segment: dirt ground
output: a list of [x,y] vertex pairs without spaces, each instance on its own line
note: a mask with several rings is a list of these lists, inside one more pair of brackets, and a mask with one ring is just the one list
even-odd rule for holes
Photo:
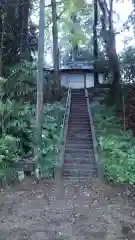
[[119,187],[113,187],[102,183],[97,179],[93,180],[88,186],[78,184],[74,185],[47,183],[43,181],[38,184],[33,184],[28,178],[24,182],[13,187],[10,187],[5,190],[0,192],[0,240],[104,240],[117,240],[124,239],[135,240],[135,210],[134,203],[129,201],[129,198],[121,191]]

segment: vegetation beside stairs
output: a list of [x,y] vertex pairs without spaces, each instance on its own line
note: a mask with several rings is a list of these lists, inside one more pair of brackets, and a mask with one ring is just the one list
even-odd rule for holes
[[96,135],[99,147],[101,162],[104,172],[104,176],[107,181],[116,184],[116,183],[129,184],[135,184],[135,139],[132,134],[131,130],[125,130],[123,125],[123,121],[117,118],[116,111],[116,106],[108,106],[106,103],[106,99],[100,103],[95,104],[91,107],[96,131]]

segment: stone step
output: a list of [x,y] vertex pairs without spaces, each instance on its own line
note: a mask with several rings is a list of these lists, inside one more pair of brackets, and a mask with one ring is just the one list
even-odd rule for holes
[[88,120],[82,120],[78,118],[76,119],[69,119],[68,125],[79,126],[77,125],[82,126],[87,126],[89,129],[90,125],[90,121]]
[[82,124],[90,126],[90,121],[88,120],[81,120],[78,116],[76,119],[72,118],[73,119],[69,119],[69,125],[71,123],[75,125],[76,124],[82,125]]
[[79,177],[82,177],[80,176],[85,177],[94,176],[96,172],[96,170],[94,167],[93,169],[85,170],[81,169],[83,170],[76,169],[64,170],[63,172],[63,176]]
[[[80,116],[80,120],[89,120],[89,118],[88,113],[87,115],[83,116],[85,115],[80,115],[79,118]],[[71,115],[70,114],[69,119],[77,119],[77,116],[75,115]]]
[[[76,109],[76,111],[74,108],[73,112],[71,108],[70,113],[74,119],[74,117],[80,117],[81,118],[83,116],[88,117],[88,112],[84,112],[81,108],[81,111],[80,109]],[[78,114],[78,110],[79,111],[83,112],[80,114]]]
[[80,154],[73,152],[75,153],[70,154],[72,153],[65,153],[64,158],[64,159],[70,161],[68,160],[72,161],[76,161],[74,162],[78,161],[78,163],[83,161],[88,162],[88,161],[92,163],[94,160],[94,155],[92,152],[91,155],[86,154],[82,154],[78,153]]
[[[69,124],[68,127],[69,127],[73,130],[75,131],[78,130],[80,134],[85,133],[90,133],[91,132],[90,125],[84,125],[79,123],[78,125],[78,122],[75,126],[75,124]],[[80,132],[79,130],[81,127],[84,131],[85,132]]]
[[[83,106],[77,105],[79,106],[75,105],[74,106],[70,106],[70,110],[75,110],[74,114],[75,113],[77,113],[77,110],[81,109],[81,110],[87,114],[88,114],[87,106]],[[80,112],[80,115],[82,115],[82,112]]]
[[94,157],[93,155],[91,158],[78,158],[80,157],[76,158],[68,158],[65,156],[64,160],[64,164],[83,164],[87,165],[91,164],[95,164]]
[[91,134],[91,133],[88,129],[86,132],[86,130],[81,128],[80,130],[80,128],[76,128],[76,129],[70,127],[69,129],[68,127],[68,135],[72,136],[78,134],[83,133],[81,134],[86,136]]
[[82,135],[86,137],[87,136],[91,134],[91,132],[89,131],[85,131],[84,129],[80,128],[80,131],[78,127],[78,129],[70,128],[72,127],[68,128],[68,135],[71,136],[76,136],[78,134],[82,133]]
[[[88,112],[87,105],[82,105],[82,107],[79,103],[78,105],[74,104],[75,105],[71,105],[70,108],[70,109],[74,109],[74,110],[82,108],[80,109],[83,109],[83,112],[86,112],[88,115]],[[80,115],[82,115],[82,112],[79,112]],[[75,112],[77,112],[76,110]]]
[[93,143],[92,142],[88,144],[83,143],[85,144],[81,143],[77,143],[73,142],[75,143],[66,143],[66,149],[69,148],[73,149],[71,148],[75,149],[73,148],[77,149],[80,148],[81,150],[84,149],[89,149],[93,147]]
[[82,118],[79,116],[79,120],[78,117],[74,116],[71,117],[73,118],[69,117],[69,121],[70,121],[74,122],[72,121],[80,122],[80,121],[85,123],[89,123],[89,118],[88,117]]
[[85,125],[78,123],[80,124],[77,123],[75,124],[69,124],[68,127],[74,130],[76,130],[83,129],[85,133],[88,132],[90,132],[90,128],[88,124],[86,125]]
[[90,136],[91,135],[91,131],[88,127],[84,126],[86,127],[83,127],[79,126],[81,127],[77,126],[76,127],[74,126],[75,127],[69,126],[68,127],[68,135],[72,135],[83,136],[87,137],[85,136]]
[[74,99],[72,100],[71,101],[71,105],[69,106],[73,107],[71,106],[75,107],[74,106],[80,107],[85,106],[86,107],[87,105],[87,101],[82,101],[81,99],[81,101],[78,99]]
[[83,143],[87,142],[90,143],[88,142],[93,142],[92,137],[91,135],[87,137],[88,136],[84,137],[83,135],[81,139],[81,137],[77,138],[75,134],[73,135],[67,135],[67,137],[66,142],[70,142],[69,141],[73,142],[74,141],[78,142],[79,141]]
[[[90,131],[84,132],[83,132],[79,133],[81,132],[77,133],[79,132],[75,133],[74,131],[74,134],[71,130],[71,132],[68,132],[67,135],[69,137],[74,137],[79,139],[79,138],[84,139],[88,138],[87,139],[91,137],[92,137],[92,135]],[[69,130],[69,129],[68,128],[68,130]]]
[[[83,103],[79,101],[75,102],[74,100],[73,103],[71,103],[70,107],[85,108],[84,107],[86,108],[87,107],[87,102],[83,102]],[[88,109],[86,109],[86,110],[87,110]]]
[[77,159],[75,158],[80,159],[92,159],[94,157],[94,153],[93,149],[89,149],[91,150],[85,152],[81,151],[75,152],[77,151],[72,150],[74,151],[69,151],[65,149],[65,154],[64,152],[65,159]]
[[88,123],[81,122],[77,122],[73,121],[68,123],[68,127],[69,127],[76,130],[76,129],[83,128],[84,130],[84,132],[91,132],[90,123],[86,122]]
[[87,178],[89,177],[80,178],[76,177],[78,178],[74,177],[65,177],[64,175],[64,183],[68,185],[73,184],[81,184],[79,183],[83,184],[87,184],[93,180],[95,176],[93,177],[91,177]]
[[64,163],[64,170],[70,170],[68,171],[72,170],[76,170],[76,169],[80,171],[83,170],[87,170],[91,171],[91,169],[95,169],[95,164],[93,163],[89,164],[91,163],[87,164],[83,164],[75,163],[67,164],[69,163]]
[[[86,139],[92,140],[92,135],[90,134],[85,134],[87,135],[83,134],[80,136],[80,134],[74,133],[68,133],[67,135],[67,139],[72,139],[70,140],[74,139],[78,139],[79,140],[80,139],[82,141],[88,140]],[[77,136],[78,136],[78,137],[77,138]]]
[[72,149],[67,149],[65,146],[65,153],[70,153],[71,155],[75,153],[78,154],[76,153],[84,155],[89,155],[89,154],[93,153],[93,148],[85,149],[74,149],[76,148]]
[[73,116],[75,117],[70,118],[72,117],[69,118],[69,122],[74,122],[81,123],[79,122],[83,123],[81,122],[85,123],[89,123],[90,121],[88,117],[86,118],[81,118],[80,116],[78,120],[78,117]]
[[83,111],[83,114],[78,114],[79,109],[78,111],[73,113],[71,112],[70,112],[69,118],[75,118],[80,117],[80,119],[88,119],[89,118],[88,113],[84,113]]
[[82,153],[82,155],[86,153],[89,153],[93,148],[86,147],[82,148],[80,146],[80,148],[76,146],[76,148],[74,147],[75,148],[68,146],[65,147],[65,152],[68,152],[66,151],[73,153],[71,152],[76,152],[76,155],[78,155]]
[[91,145],[82,145],[84,146],[77,144],[66,144],[65,149],[67,150],[68,149],[72,151],[73,150],[74,152],[74,149],[78,151],[78,149],[80,154],[80,151],[84,153],[85,151],[89,151],[93,148],[93,144],[91,142]]
[[[85,114],[84,119],[82,116],[78,115],[72,115],[72,117],[69,116],[69,120],[75,120],[73,121],[77,120],[77,122],[81,121],[88,122],[89,121],[89,117],[86,115]],[[78,109],[78,111],[79,111],[79,110]],[[71,114],[72,114],[72,113],[71,112]]]
[[92,138],[87,138],[83,139],[85,138],[81,138],[77,139],[76,137],[67,137],[66,143],[74,143],[72,144],[76,143],[80,143],[81,144],[82,143],[88,145],[89,144],[93,144]]
[[[86,115],[88,115],[88,111],[86,107],[87,106],[79,107],[81,106],[76,107],[78,106],[71,106],[70,109],[70,113],[73,109],[74,112],[72,113],[77,114],[81,116],[82,116],[82,113],[82,112]],[[83,111],[81,112],[79,114],[79,112],[77,111],[81,108],[81,109]]]
[[90,131],[88,134],[86,134],[80,133],[82,134],[78,133],[73,132],[75,133],[73,133],[69,132],[71,133],[67,133],[67,138],[70,138],[72,141],[74,139],[82,141],[89,140],[93,139],[92,138],[92,135]]
[[89,132],[88,131],[90,132],[90,123],[86,122],[88,123],[82,123],[84,122],[80,123],[82,122],[71,122],[73,123],[69,122],[68,127],[72,127],[70,128],[77,130],[75,129],[83,128],[85,132]]
[[[85,112],[88,114],[87,106],[85,105],[81,105],[77,104],[79,105],[74,104],[76,105],[71,105],[70,108],[70,110],[74,109],[77,110],[75,109],[79,110],[77,109],[82,109],[84,113]],[[80,115],[82,114],[81,112]],[[76,112],[77,112],[77,111],[76,110]]]
[[86,138],[85,140],[83,139],[82,139],[78,138],[80,139],[76,138],[70,138],[70,140],[67,136],[66,144],[84,144],[88,145],[93,143],[92,140],[93,139]]
[[69,121],[73,121],[71,122],[76,121],[78,124],[80,122],[89,123],[90,121],[88,117],[86,116],[85,118],[81,118],[81,116],[73,116],[71,117],[73,118],[69,117]]
[[85,105],[86,107],[87,103],[87,100],[85,99],[74,98],[73,100],[71,97],[71,106],[77,105],[81,104],[79,105]]
[[71,105],[72,106],[79,106],[77,107],[81,106],[79,107],[83,106],[87,106],[87,101],[81,101],[77,100],[79,101],[75,100],[72,100]]
[[83,104],[87,104],[86,98],[82,98],[76,97],[72,98],[71,96],[72,103],[71,101],[71,104],[79,104],[77,103]]

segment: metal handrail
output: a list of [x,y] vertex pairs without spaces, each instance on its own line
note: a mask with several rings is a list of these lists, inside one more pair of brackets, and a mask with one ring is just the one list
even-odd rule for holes
[[[66,102],[65,112],[63,117],[62,126],[60,134],[60,138],[58,146],[59,152],[58,157],[58,161],[56,163],[56,169],[59,168],[59,169],[62,168],[63,164],[64,158],[65,145],[67,132],[68,126],[68,121],[70,109],[71,95],[71,89],[69,84],[68,91]],[[64,146],[62,146],[62,139],[64,143]]]
[[91,104],[90,104],[88,91],[89,90],[85,89],[85,94],[87,101],[87,106],[89,118],[91,131],[92,136],[93,146],[94,153],[95,163],[97,167],[98,177],[103,180],[104,179],[103,176],[103,169],[100,161],[99,152],[98,143],[97,143],[95,130],[93,118],[91,111]]
[[64,127],[67,113],[69,103],[71,90],[70,86],[69,84],[67,97],[66,104],[65,111],[62,124],[62,127]]

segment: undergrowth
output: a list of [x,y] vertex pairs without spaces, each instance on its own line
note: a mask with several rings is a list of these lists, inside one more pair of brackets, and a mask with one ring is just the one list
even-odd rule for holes
[[[34,158],[35,141],[36,137],[35,135],[36,129],[35,130],[36,110],[36,69],[34,69],[30,63],[25,62],[17,65],[10,69],[7,78],[0,78],[0,179],[5,177],[9,172],[13,165],[14,161],[18,161],[24,159],[30,160]],[[57,160],[59,139],[63,116],[64,114],[64,109],[62,105],[58,102],[54,102],[50,104],[46,103],[43,107],[43,128],[42,141],[40,165],[41,172],[43,176],[47,176],[53,173],[53,169]]]
[[[35,117],[36,107],[35,105],[31,105],[27,103],[23,104],[23,105],[12,100],[12,101],[9,100],[4,103],[0,101],[0,116],[1,120],[0,125],[1,134],[0,139],[0,176],[3,176],[6,169],[10,167],[14,161],[19,161],[20,159],[34,157],[35,139]],[[54,166],[56,162],[56,157],[58,150],[58,144],[63,115],[64,109],[59,102],[56,102],[52,104],[45,104],[43,111],[43,127],[41,156],[40,165],[41,165],[42,175],[47,175],[51,173]]]
[[104,105],[100,105],[96,106],[93,106],[92,109],[95,125],[97,138],[101,152],[101,160],[103,164],[104,168],[104,173],[107,180],[112,182],[115,183],[123,183],[134,184],[135,182],[135,139],[132,135],[130,131],[125,131],[124,132],[122,123],[118,120],[116,118],[116,112],[114,107],[108,107]]

